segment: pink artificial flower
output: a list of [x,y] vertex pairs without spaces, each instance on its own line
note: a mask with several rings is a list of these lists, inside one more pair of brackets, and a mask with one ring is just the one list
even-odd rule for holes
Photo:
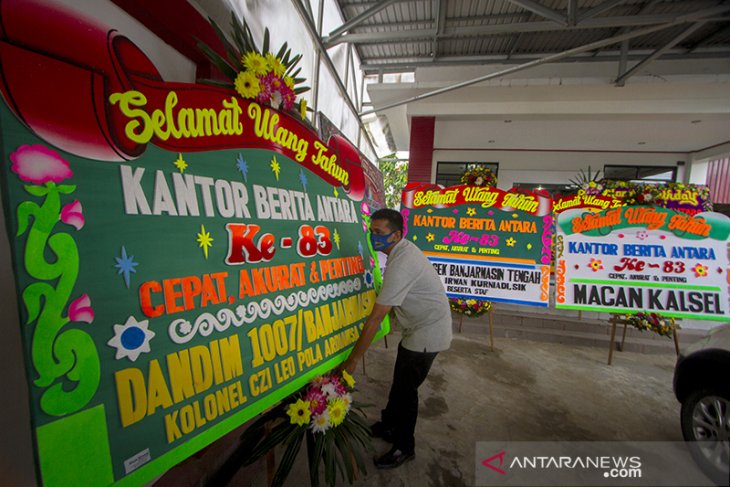
[[312,388],[318,388],[327,383],[328,383],[328,378],[324,376],[318,376],[311,381],[310,386]]
[[327,400],[326,395],[317,389],[310,389],[306,396],[304,400],[310,402],[310,410],[311,414],[316,415],[322,414],[326,410],[327,406]]
[[272,93],[271,92],[270,86],[264,84],[260,82],[259,87],[260,85],[260,90],[258,94],[255,99],[257,102],[262,104],[267,103],[270,101]]
[[76,200],[66,205],[62,208],[60,217],[61,221],[74,227],[78,230],[84,227],[85,221],[83,214],[81,203],[77,200]]
[[259,77],[260,92],[260,96],[265,99],[262,101],[269,102],[274,92],[278,91],[278,86],[281,84],[280,79],[277,83],[278,78],[273,73],[269,73],[269,74]]
[[17,174],[22,181],[38,184],[44,184],[51,181],[56,183],[73,176],[73,172],[70,169],[69,163],[61,157],[59,153],[44,146],[36,144],[37,145],[22,145],[9,156],[12,163],[11,170]]
[[296,99],[296,95],[293,90],[286,85],[287,84],[282,84],[279,90],[281,94],[282,98],[282,102],[285,110],[290,110],[293,106]]
[[92,323],[94,319],[94,312],[91,306],[89,295],[84,294],[72,302],[69,307],[69,313],[68,313],[70,321],[80,321],[88,323]]
[[369,216],[371,213],[369,205],[365,202],[362,202],[361,205],[361,209],[362,213]]

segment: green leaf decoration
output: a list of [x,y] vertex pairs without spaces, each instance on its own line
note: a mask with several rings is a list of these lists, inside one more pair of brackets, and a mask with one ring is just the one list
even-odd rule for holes
[[284,43],[280,48],[278,52],[276,53],[276,57],[280,59],[283,58],[284,53],[288,50],[288,44],[289,43],[285,42]]
[[39,212],[40,208],[35,202],[29,201],[24,201],[19,205],[17,210],[18,230],[15,236],[20,236],[24,234],[27,229],[30,222],[30,216],[37,218],[36,214]]
[[591,173],[591,168],[589,165],[587,172],[582,169],[579,170],[579,174],[573,178],[569,180],[572,184],[579,187],[587,184],[591,182],[596,182],[600,181],[600,170],[596,171],[592,176]]
[[325,447],[323,453],[325,476],[325,483],[330,487],[335,485],[336,477],[336,465],[334,447],[334,439],[333,435],[326,435],[325,440]]
[[49,188],[45,186],[31,185],[25,185],[24,188],[29,194],[40,197],[44,196],[49,193]]
[[[230,65],[242,70],[241,51],[240,46],[238,47],[231,44],[219,26],[213,20],[209,18],[209,20],[217,35],[223,44],[229,61],[230,61]],[[196,38],[198,45],[203,42]]]
[[340,428],[336,428],[334,432],[335,444],[339,453],[340,465],[344,465],[344,469],[346,473],[348,481],[351,485],[354,479],[354,471],[349,449],[346,441],[343,437],[343,433]]
[[313,436],[315,437],[313,451],[310,452],[309,464],[310,482],[311,487],[319,487],[319,465],[323,455],[325,443],[325,436],[322,434],[318,434]]
[[25,324],[32,324],[38,317],[42,308],[41,295],[46,297],[53,294],[53,289],[48,283],[35,282],[26,287],[22,294],[22,298],[25,305],[28,316]]
[[264,35],[263,45],[262,48],[262,52],[264,55],[269,52],[269,44],[270,34],[268,28],[265,28]]
[[69,194],[73,193],[76,189],[76,185],[58,185],[57,188],[58,192],[61,193],[65,194]]
[[210,79],[201,79],[197,80],[198,83],[223,88],[231,88],[231,84],[232,83],[223,81]]
[[283,455],[272,482],[272,487],[279,487],[283,484],[290,472],[301,446],[302,441],[304,437],[304,430],[295,432],[290,437],[288,441],[288,445]]
[[221,72],[227,77],[232,80],[235,80],[237,73],[235,68],[229,64],[228,60],[221,56],[210,47],[203,43],[199,43],[198,47]]

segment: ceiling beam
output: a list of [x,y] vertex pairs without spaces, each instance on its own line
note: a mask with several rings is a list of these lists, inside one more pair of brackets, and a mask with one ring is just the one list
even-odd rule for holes
[[559,61],[577,54],[593,50],[602,47],[663,30],[684,23],[679,21],[674,23],[659,25],[636,30],[620,35],[594,42],[555,54],[546,56],[535,60],[452,85],[421,94],[399,101],[387,104],[376,109],[361,112],[360,116],[362,116],[415,102],[493,79],[500,78],[510,74],[548,63]]
[[[620,49],[619,62],[617,79],[626,73],[629,56],[629,40],[625,40],[621,42]],[[624,85],[623,82],[617,82],[616,85],[620,87]]]
[[602,3],[586,11],[578,16],[578,24],[586,20],[594,17],[622,3],[627,0],[607,0]]
[[344,23],[336,29],[330,32],[329,36],[323,39],[325,46],[331,47],[332,41],[336,39],[346,32],[359,25],[363,22],[377,13],[400,0],[382,0],[380,2]]
[[446,23],[446,8],[444,0],[434,0],[435,18],[435,26],[436,34],[435,34],[432,42],[431,57],[435,60],[438,56],[438,43],[440,35],[442,34]]
[[617,78],[615,82],[618,85],[622,86],[628,78],[632,76],[641,69],[659,57],[680,42],[695,32],[706,24],[706,22],[702,21],[693,24],[660,48],[656,50],[650,55]]
[[[395,22],[386,22],[368,23],[366,27],[371,31],[376,31],[386,29],[396,30],[396,28],[402,30],[423,28],[424,24],[429,24],[435,26],[435,21],[432,19],[424,19],[420,20],[406,20]],[[504,15],[474,16],[469,18],[453,17],[448,18],[448,24],[457,24],[461,22],[467,22],[471,24],[483,22],[488,23],[492,21],[503,21],[511,19],[526,19],[534,14],[526,12],[521,12],[516,14]],[[444,26],[447,24],[444,21]]]
[[568,24],[566,17],[562,14],[552,9],[548,8],[537,2],[532,0],[506,0],[509,2],[522,8],[554,22],[562,26],[567,26]]
[[[527,22],[446,28],[439,38],[470,37],[480,37],[492,35],[497,35],[557,31],[555,22],[538,22]],[[684,20],[688,14],[679,15],[673,14],[661,14],[657,15],[643,15],[612,17],[606,17],[586,20],[569,29],[592,29],[626,27],[636,27],[671,23]],[[435,29],[412,29],[396,31],[365,33],[353,33],[341,35],[326,47],[345,42],[356,44],[372,44],[430,39],[438,33]],[[730,5],[705,10],[700,12],[711,12],[706,15],[717,15],[730,9]],[[730,18],[721,16],[704,19],[715,22],[727,22]],[[717,8],[723,9],[718,13]]]
[[577,25],[577,0],[568,0],[567,13],[567,25],[571,27]]
[[[381,73],[398,73],[409,72],[421,67],[447,67],[473,65],[500,64],[516,64],[539,59],[538,55],[530,56],[511,57],[507,54],[501,55],[475,56],[456,56],[442,57],[435,61],[428,57],[407,58],[403,57],[404,61],[388,62],[374,62],[363,64],[359,67],[365,74],[370,75]],[[715,51],[701,52],[676,52],[663,55],[661,59],[675,61],[713,59],[730,59],[730,49],[720,52]],[[620,62],[620,49],[613,53],[602,52],[601,56],[595,56],[591,53],[581,53],[562,60],[566,62]],[[627,59],[629,61],[642,61],[648,53],[629,53]]]

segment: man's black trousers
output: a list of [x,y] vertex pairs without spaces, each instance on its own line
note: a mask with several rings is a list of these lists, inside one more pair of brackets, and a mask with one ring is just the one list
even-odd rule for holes
[[391,388],[387,405],[382,412],[382,421],[386,428],[393,431],[393,446],[406,453],[414,452],[415,444],[414,434],[418,413],[418,389],[425,379],[438,352],[415,352],[407,349],[399,344]]

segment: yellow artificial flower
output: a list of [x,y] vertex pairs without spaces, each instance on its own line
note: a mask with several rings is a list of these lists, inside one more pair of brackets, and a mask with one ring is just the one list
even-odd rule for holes
[[298,399],[296,403],[290,404],[287,410],[287,413],[290,417],[290,421],[291,423],[299,426],[303,426],[308,424],[311,418],[310,405],[309,401],[303,401],[302,399]]
[[260,87],[258,79],[251,71],[245,71],[238,74],[234,83],[236,91],[244,98],[250,99],[256,97],[260,91]]
[[303,120],[306,120],[307,103],[305,99],[303,97],[300,101],[300,108],[299,106],[300,111],[300,115]]
[[347,407],[345,403],[342,399],[334,399],[329,401],[327,410],[329,414],[330,422],[333,427],[338,425],[342,423],[345,417]]
[[289,88],[294,89],[295,84],[294,79],[288,76],[287,76],[283,78],[284,82]]
[[267,60],[262,56],[254,51],[250,51],[243,55],[242,62],[245,68],[249,71],[255,75],[265,75],[269,70],[269,66]]
[[265,59],[268,64],[269,69],[276,75],[280,77],[284,75],[286,68],[283,64],[275,55],[271,53],[267,53]]
[[354,388],[355,386],[355,381],[352,375],[350,375],[346,370],[342,370],[342,377],[346,384],[349,388]]

